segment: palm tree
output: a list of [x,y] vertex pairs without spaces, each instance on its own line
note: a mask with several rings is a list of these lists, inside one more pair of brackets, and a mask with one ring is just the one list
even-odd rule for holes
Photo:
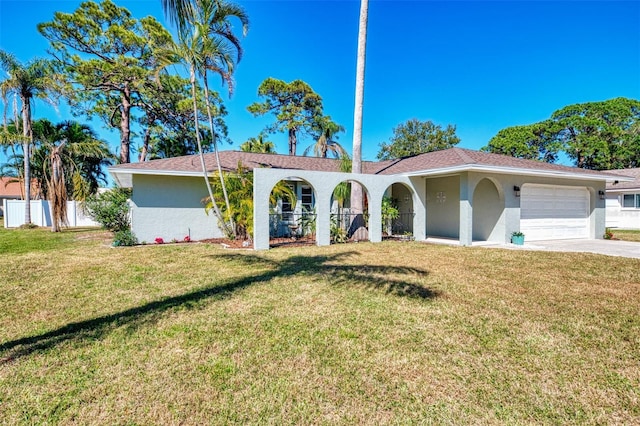
[[270,154],[275,153],[275,145],[273,142],[264,140],[264,136],[261,132],[257,138],[251,136],[247,141],[240,145],[240,150],[244,152],[264,153],[268,153]]
[[192,0],[161,0],[164,12],[170,22],[176,24],[178,30],[182,30],[186,25],[187,22],[191,20],[194,13],[193,2]]
[[192,93],[197,144],[202,168],[213,209],[226,234],[235,236],[234,227],[225,220],[215,200],[206,169],[199,130],[199,126],[196,85],[198,76],[203,79],[205,94],[205,100],[219,177],[224,195],[224,199],[227,211],[231,210],[221,167],[213,123],[213,116],[209,99],[208,76],[209,71],[218,74],[227,85],[231,95],[233,88],[232,75],[235,67],[235,63],[241,59],[242,51],[239,41],[232,31],[228,18],[237,17],[243,25],[243,34],[248,30],[248,18],[242,9],[230,3],[219,0],[195,0],[192,4],[190,22],[191,27],[183,25],[178,33],[178,41],[167,51],[159,53],[160,63],[160,68],[179,63],[185,64],[189,70]]
[[344,127],[332,121],[330,116],[322,116],[317,121],[314,126],[318,136],[316,143],[307,147],[303,153],[306,156],[313,148],[314,155],[318,157],[327,158],[327,154],[331,152],[335,158],[339,158],[347,154],[345,149],[334,139],[337,133],[346,131]]
[[203,176],[211,202],[213,210],[226,235],[234,235],[233,227],[226,222],[216,201],[213,193],[205,163],[200,130],[200,121],[198,112],[197,79],[197,73],[204,67],[205,59],[204,48],[208,46],[204,41],[200,31],[201,26],[195,26],[190,34],[186,34],[186,30],[178,33],[178,42],[161,51],[157,52],[159,66],[158,73],[168,66],[181,63],[185,65],[189,71],[191,90],[193,113],[194,129]]
[[53,91],[53,77],[51,62],[44,59],[36,59],[26,64],[20,63],[13,54],[0,49],[0,66],[10,76],[0,83],[0,90],[4,98],[9,93],[17,94],[21,103],[23,134],[23,149],[25,202],[25,224],[31,224],[30,200],[31,196],[31,175],[30,162],[31,156],[30,149],[33,142],[32,119],[31,105],[35,97],[40,98],[50,102],[54,102]]
[[232,76],[236,63],[240,62],[243,51],[239,40],[233,32],[229,20],[236,17],[241,22],[243,36],[247,33],[249,26],[249,20],[245,11],[240,7],[232,3],[221,0],[196,0],[195,16],[193,20],[194,32],[199,33],[202,38],[203,48],[201,52],[204,61],[200,70],[205,92],[205,101],[218,172],[226,208],[230,210],[230,203],[221,167],[209,96],[208,75],[209,71],[220,76],[223,84],[227,84],[230,97],[233,91],[233,81]]
[[[368,0],[361,0],[359,23],[357,58],[356,82],[354,115],[354,125],[352,169],[352,173],[362,173],[362,157],[361,153],[362,147],[362,133],[363,113],[364,91],[364,83],[366,48],[368,12]],[[356,215],[356,222],[354,229],[363,225],[359,222],[363,222],[362,215],[364,208],[362,187],[358,184],[353,184],[351,192],[351,207]]]
[[102,166],[111,164],[111,160],[116,159],[110,151],[106,142],[98,139],[96,133],[88,126],[72,121],[67,121],[54,125],[47,120],[39,120],[33,124],[34,137],[37,141],[38,145],[34,152],[34,164],[39,163],[42,180],[41,187],[46,188],[46,195],[51,204],[52,222],[52,232],[59,232],[62,225],[67,223],[66,208],[69,190],[75,200],[83,200],[96,192],[99,181],[106,182],[105,176],[102,170]]

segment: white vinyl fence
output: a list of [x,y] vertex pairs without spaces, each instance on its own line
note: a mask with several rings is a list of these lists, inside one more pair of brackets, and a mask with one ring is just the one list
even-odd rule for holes
[[[15,228],[25,224],[25,206],[26,202],[22,200],[8,200],[3,200],[4,216],[4,228]],[[100,226],[99,224],[85,214],[80,203],[75,201],[67,201],[67,208],[68,226],[73,227]],[[33,224],[44,227],[51,227],[51,215],[48,200],[31,200],[31,219]]]

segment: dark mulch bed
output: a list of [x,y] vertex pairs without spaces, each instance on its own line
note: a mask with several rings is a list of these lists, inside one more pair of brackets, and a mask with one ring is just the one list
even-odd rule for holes
[[270,239],[270,248],[283,247],[313,246],[317,245],[314,237],[306,236],[307,237],[287,238],[274,238]]
[[[312,246],[316,245],[316,240],[312,237],[300,237],[298,238],[274,238],[270,239],[270,248],[283,247]],[[226,248],[237,249],[253,249],[253,242],[249,240],[234,240],[223,238],[215,238],[213,239],[198,240],[202,243],[219,244]]]

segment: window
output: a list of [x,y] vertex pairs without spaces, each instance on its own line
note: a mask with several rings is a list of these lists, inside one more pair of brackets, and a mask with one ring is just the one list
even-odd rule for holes
[[301,200],[302,208],[303,212],[311,212],[313,209],[313,189],[309,186],[301,186]]
[[640,194],[624,194],[622,200],[622,207],[625,208],[640,208]]
[[[282,220],[285,221],[291,221],[293,218],[293,212],[291,200],[290,201],[288,197],[284,197],[281,201],[282,211]],[[295,194],[295,187],[292,185],[288,184],[288,185],[294,192]]]

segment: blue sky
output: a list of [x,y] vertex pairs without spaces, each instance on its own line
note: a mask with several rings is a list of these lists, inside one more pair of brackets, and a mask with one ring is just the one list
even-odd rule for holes
[[[409,119],[431,120],[443,126],[456,124],[461,148],[480,149],[500,130],[509,126],[533,123],[549,117],[553,111],[571,104],[609,99],[621,96],[640,100],[640,1],[384,1],[370,0],[365,91],[363,154],[364,160],[375,160],[381,142],[388,140],[394,127]],[[257,88],[265,78],[272,77],[288,81],[301,78],[322,96],[326,113],[347,129],[338,139],[350,152],[352,141],[354,94],[359,1],[237,0],[247,11],[251,20],[251,29],[243,42],[245,55],[237,70],[235,94],[230,100],[216,79],[214,87],[224,92],[229,114],[227,118],[232,144],[223,149],[235,149],[249,137],[257,135],[272,118],[254,118],[245,107],[258,99]],[[45,57],[48,43],[36,30],[37,23],[52,20],[54,11],[73,12],[81,2],[73,0],[42,1],[26,0],[0,0],[0,48],[10,51],[25,61],[37,56]],[[151,14],[165,23],[159,0],[118,0],[116,4],[127,7],[137,18]],[[56,122],[71,118],[68,108],[61,106],[58,113],[39,103],[34,112],[35,118],[47,117]],[[104,129],[102,122],[94,120],[91,124],[116,149],[119,139],[118,133]],[[286,134],[270,136],[280,153],[287,153]],[[298,145],[298,154],[313,141],[304,138]]]

